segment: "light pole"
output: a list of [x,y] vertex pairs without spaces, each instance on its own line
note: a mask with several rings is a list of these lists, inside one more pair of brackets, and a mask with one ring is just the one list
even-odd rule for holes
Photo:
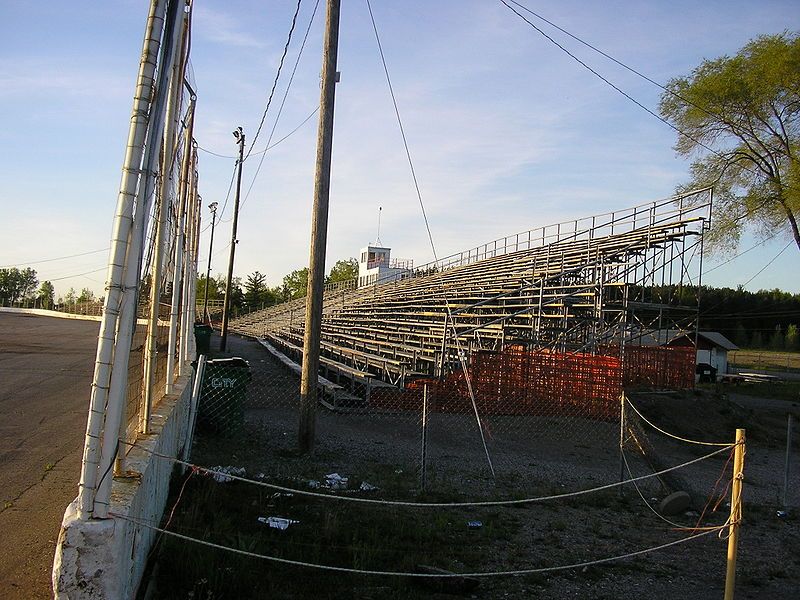
[[223,320],[221,332],[220,348],[220,352],[225,352],[226,348],[230,307],[232,281],[235,252],[237,241],[236,237],[237,233],[238,218],[242,172],[242,167],[244,156],[245,134],[240,126],[233,133],[239,147],[237,183],[235,198],[229,261],[223,309]]
[[209,283],[211,268],[211,262],[213,246],[214,235],[216,215],[218,204],[217,202],[212,202],[208,207],[211,211],[212,215],[211,238],[210,237],[209,253],[205,286],[203,310],[203,320],[205,321],[207,315],[208,293]]

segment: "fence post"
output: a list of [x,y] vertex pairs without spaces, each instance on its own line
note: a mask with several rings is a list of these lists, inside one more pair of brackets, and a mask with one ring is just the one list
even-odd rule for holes
[[426,383],[423,388],[422,422],[421,460],[421,488],[424,493],[426,486],[426,476],[427,454],[427,428],[428,424],[427,420],[428,406],[428,386]]
[[738,546],[739,528],[742,515],[742,506],[741,502],[742,494],[745,447],[745,429],[737,429],[734,458],[733,477],[731,492],[728,545],[727,554],[727,565],[724,600],[734,600],[736,565]]
[[790,459],[792,439],[793,419],[793,414],[788,412],[787,417],[786,450],[785,457],[784,479],[782,503],[784,511],[788,510],[788,493],[789,483],[790,463]]
[[[623,457],[625,439],[624,438],[626,425],[625,422],[625,407],[626,397],[624,391],[620,394],[620,416],[619,439],[619,480],[620,482],[624,480],[624,455]],[[624,491],[623,486],[619,486],[619,495],[622,496]]]
[[205,375],[206,359],[206,355],[200,355],[197,360],[197,366],[192,393],[190,400],[190,407],[187,426],[187,434],[183,449],[181,456],[183,461],[188,461],[191,456],[191,452],[196,421],[199,402],[203,381]]

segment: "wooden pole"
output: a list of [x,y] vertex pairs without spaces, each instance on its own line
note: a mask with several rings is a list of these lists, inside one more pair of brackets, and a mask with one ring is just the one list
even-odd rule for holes
[[311,239],[306,305],[302,371],[300,395],[299,449],[304,452],[311,450],[314,446],[319,362],[320,332],[321,328],[329,198],[335,96],[340,0],[328,0],[326,27],[323,51],[322,82],[321,89],[314,199],[312,216]]
[[724,600],[733,600],[735,589],[736,562],[737,558],[739,530],[742,514],[742,505],[741,501],[742,495],[743,475],[745,448],[745,429],[736,429],[736,443],[734,456],[733,479],[731,491],[731,503],[727,558],[727,567]]
[[209,206],[212,214],[212,221],[209,248],[209,254],[207,266],[207,270],[205,284],[203,309],[202,314],[202,319],[205,323],[208,307],[208,302],[209,282],[211,270],[214,234],[216,223],[216,214],[218,203],[213,201]]
[[239,151],[237,181],[235,196],[233,219],[226,287],[225,290],[223,310],[223,319],[221,331],[220,352],[225,352],[226,348],[232,287],[233,272],[237,240],[238,216],[240,201],[240,196],[242,172],[242,168],[244,157],[245,135],[240,126],[233,133],[239,145]]

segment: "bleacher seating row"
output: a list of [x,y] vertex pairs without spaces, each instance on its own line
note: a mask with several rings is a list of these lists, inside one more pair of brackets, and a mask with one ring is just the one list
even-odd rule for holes
[[[598,237],[594,231],[576,231],[552,243],[492,256],[448,268],[424,266],[407,278],[360,288],[345,285],[325,292],[321,338],[321,365],[327,372],[359,381],[382,381],[401,386],[410,378],[437,376],[462,353],[468,354],[475,349],[500,349],[504,344],[521,342],[541,346],[561,344],[563,348],[580,348],[583,343],[608,342],[608,333],[626,311],[626,286],[637,285],[654,256],[701,233],[706,225],[703,217],[690,213],[660,219],[655,215],[646,225]],[[305,298],[300,298],[243,316],[231,322],[231,330],[265,340],[280,351],[300,361],[305,319]]]

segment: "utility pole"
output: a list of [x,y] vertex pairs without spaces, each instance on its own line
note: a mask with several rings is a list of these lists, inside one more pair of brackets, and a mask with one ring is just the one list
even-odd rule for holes
[[202,317],[205,322],[207,313],[208,293],[209,282],[211,270],[211,264],[213,245],[216,215],[218,204],[217,202],[213,202],[207,207],[211,210],[212,216],[211,235],[210,239],[209,252],[206,280],[205,283],[204,300]]
[[238,217],[240,198],[242,167],[244,157],[245,135],[241,127],[238,127],[233,133],[239,146],[238,169],[233,218],[228,270],[223,309],[223,321],[221,333],[220,352],[225,352],[226,348],[230,307],[232,282],[235,252],[237,241],[236,237],[237,233]]
[[323,56],[315,183],[311,233],[311,239],[302,368],[299,434],[299,449],[305,453],[314,447],[315,433],[321,321],[322,314],[331,164],[337,59],[340,0],[328,0]]

